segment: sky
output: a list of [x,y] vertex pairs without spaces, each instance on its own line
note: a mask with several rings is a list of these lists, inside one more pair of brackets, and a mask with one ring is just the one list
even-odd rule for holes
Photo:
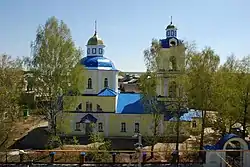
[[87,40],[94,34],[94,23],[97,19],[97,29],[99,37],[103,39],[105,46],[105,56],[113,61],[117,69],[124,71],[136,72],[145,71],[143,54],[143,50],[149,47],[152,39],[165,39],[165,27],[170,23],[170,16],[173,16],[173,23],[178,27],[178,38],[191,42],[195,42],[199,50],[207,46],[211,47],[221,58],[221,62],[225,61],[227,57],[234,53],[236,57],[247,56],[250,52],[250,0],[212,0],[208,1],[198,0],[181,0],[177,1],[163,0],[41,0],[0,0],[0,53],[6,53],[14,57],[30,56],[30,44],[35,38],[36,31],[39,25],[44,24],[49,17],[54,16],[66,23],[71,30],[72,36],[76,44],[86,51],[86,46]]

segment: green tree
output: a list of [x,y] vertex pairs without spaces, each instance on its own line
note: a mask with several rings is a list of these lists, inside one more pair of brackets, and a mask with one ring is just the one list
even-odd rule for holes
[[[144,51],[144,58],[146,67],[148,72],[144,75],[141,76],[140,81],[140,89],[141,89],[144,101],[144,108],[152,113],[154,125],[152,129],[153,131],[153,136],[149,139],[151,145],[152,143],[151,151],[153,151],[155,144],[159,141],[162,136],[159,132],[160,119],[162,119],[163,112],[167,112],[165,108],[167,105],[168,111],[171,107],[171,111],[176,118],[177,116],[177,124],[176,128],[177,136],[176,134],[177,140],[177,146],[178,148],[179,134],[179,121],[180,113],[185,107],[184,102],[185,104],[186,100],[184,100],[183,89],[180,77],[182,76],[183,69],[184,63],[182,65],[181,61],[185,59],[181,56],[184,55],[184,44],[177,47],[169,48],[167,52],[161,54],[162,49],[160,44],[157,40],[153,39],[150,48]],[[159,75],[161,75],[168,79],[169,83],[174,82],[175,84],[173,88],[173,95],[176,97],[171,97],[171,102],[158,101],[157,98],[156,87],[158,80]],[[163,66],[169,64],[169,60],[171,61],[170,57],[174,57],[177,62],[173,62],[172,65],[174,67],[171,72]],[[151,152],[151,157],[153,157],[153,152]]]
[[152,115],[153,120],[151,129],[152,131],[152,135],[146,136],[144,136],[144,138],[147,144],[151,145],[151,158],[155,157],[154,156],[154,145],[158,143],[161,137],[160,130],[160,123],[162,112],[161,114],[161,109],[156,99],[156,74],[148,71],[144,74],[140,76],[139,83],[139,87],[142,93],[142,100],[144,107],[145,112],[151,113]]
[[240,113],[239,109],[235,104],[237,103],[237,99],[235,95],[237,92],[237,82],[236,84],[237,78],[236,71],[238,67],[239,63],[239,61],[233,56],[229,56],[226,61],[219,69],[216,73],[215,76],[215,80],[218,81],[214,83],[214,88],[213,99],[214,108],[217,112],[216,113],[216,119],[209,119],[215,121],[212,123],[212,127],[219,132],[222,136],[226,134],[227,133],[231,133],[232,126],[236,123],[240,122]]
[[150,145],[151,145],[151,158],[155,157],[154,156],[154,147],[159,141],[161,137],[160,130],[160,122],[162,113],[161,112],[161,108],[156,98],[157,95],[156,90],[157,80],[157,76],[158,58],[160,54],[159,52],[160,52],[161,47],[159,41],[155,39],[152,39],[152,41],[151,46],[147,49],[144,50],[144,61],[147,69],[146,73],[140,76],[139,83],[139,89],[141,90],[142,94],[142,100],[144,107],[145,112],[151,113],[152,115],[153,120],[151,129],[152,131],[152,135],[144,136],[145,141]]
[[241,118],[240,122],[243,128],[242,134],[242,138],[244,138],[246,137],[247,127],[248,124],[250,119],[249,113],[250,107],[250,74],[249,76],[250,70],[250,56],[245,56],[247,57],[242,57],[244,58],[240,60],[239,63],[236,73],[236,77],[235,86],[237,85],[236,99],[237,97],[236,105],[240,111],[241,117]]
[[[91,132],[91,133],[89,137],[90,141],[92,144],[91,148],[89,150],[91,151],[88,154],[90,155],[88,156],[92,158],[92,161],[99,162],[109,162],[109,161],[111,158],[111,153],[110,155],[111,147],[111,141],[107,140],[105,140],[103,136],[100,134],[95,132]],[[93,128],[95,127],[95,124],[92,124]]]
[[60,21],[53,16],[46,21],[45,25],[40,25],[37,31],[36,38],[34,42],[31,47],[32,51],[31,57],[26,60],[28,66],[30,71],[32,71],[34,79],[34,91],[36,92],[36,96],[39,97],[40,106],[38,106],[42,108],[44,114],[48,116],[49,124],[51,128],[56,135],[56,117],[58,113],[62,110],[62,95],[67,95],[70,90],[76,95],[84,89],[84,80],[83,75],[84,71],[83,67],[79,64],[82,53],[81,49],[76,47],[73,40],[71,35],[70,30],[66,24],[62,21]]
[[185,90],[183,91],[187,92],[187,96],[189,104],[188,104],[190,108],[194,108],[202,111],[202,126],[201,131],[200,150],[204,149],[203,148],[204,131],[206,122],[207,111],[213,109],[213,96],[215,81],[216,83],[215,77],[215,73],[218,69],[219,65],[219,56],[215,54],[215,52],[210,48],[206,48],[200,52],[191,52],[189,55],[188,60],[186,64],[185,71]]
[[23,77],[22,62],[18,59],[13,59],[9,56],[4,54],[0,56],[0,107],[1,105],[0,112],[0,145],[0,149],[6,148],[9,138],[11,138],[13,126],[16,120],[21,116],[20,113],[21,110],[19,104],[20,98],[24,84],[23,83],[24,79]]
[[159,64],[160,52],[161,46],[158,40],[156,39],[152,39],[152,40],[150,48],[144,50],[144,60],[147,70],[148,71],[152,72],[156,72],[158,68]]

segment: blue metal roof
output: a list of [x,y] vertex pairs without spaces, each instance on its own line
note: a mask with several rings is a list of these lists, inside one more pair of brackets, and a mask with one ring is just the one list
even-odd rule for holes
[[116,113],[121,114],[143,114],[144,112],[144,108],[141,99],[141,94],[137,93],[119,93],[118,97],[117,108]]
[[[197,117],[200,118],[201,116],[201,112],[199,111],[191,110],[187,109],[183,109],[180,113],[180,121],[192,121],[192,119],[196,117],[197,119]],[[175,115],[172,113],[168,113],[164,115],[164,120],[167,121],[177,121],[177,118],[173,116]]]
[[202,116],[202,115],[201,111],[188,111],[187,113],[183,114],[180,118],[180,120],[187,121],[192,121],[192,118],[201,118]]
[[88,56],[83,58],[82,58],[80,62],[83,65],[89,70],[113,70],[117,71],[117,70],[114,65],[112,61],[107,58],[106,58],[102,56]]
[[98,93],[97,97],[98,96],[116,96],[117,94],[115,91],[109,88],[106,88],[102,90]]
[[92,115],[90,114],[88,114],[83,117],[81,119],[80,123],[84,123],[87,119],[88,120],[91,122],[96,123],[97,122],[97,118],[96,118]]
[[169,41],[171,39],[175,38],[177,41],[177,45],[181,44],[182,42],[182,41],[174,37],[170,37],[172,38],[161,39],[160,41],[162,48],[170,48],[171,47]]
[[228,134],[224,135],[215,145],[208,145],[204,146],[204,149],[207,150],[222,150],[224,146],[227,141],[233,138],[240,138],[240,136],[233,134]]

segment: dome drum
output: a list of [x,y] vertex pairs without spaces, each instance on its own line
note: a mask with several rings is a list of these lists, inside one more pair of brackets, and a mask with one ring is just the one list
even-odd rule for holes
[[107,58],[106,58],[102,56],[88,56],[81,59],[81,64],[86,68],[89,70],[111,70],[115,71],[117,70],[114,65],[112,61]]

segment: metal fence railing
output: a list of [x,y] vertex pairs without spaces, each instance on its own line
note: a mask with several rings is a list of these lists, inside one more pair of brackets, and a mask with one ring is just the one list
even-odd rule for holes
[[[14,151],[2,152],[0,155],[0,164],[11,164],[15,165],[20,164],[79,164],[77,165],[85,164],[94,165],[105,166],[105,165],[109,166],[112,164],[116,164],[116,166],[121,166],[128,165],[132,166],[136,164],[146,165],[147,164],[151,164],[166,165],[173,164],[177,162],[183,166],[191,166],[195,164],[197,165],[201,164],[206,163],[206,152],[204,151],[191,150],[179,151],[179,156],[174,157],[170,151],[155,151],[153,158],[150,151],[118,151],[84,150],[40,150],[20,151],[16,150]],[[221,157],[223,163],[224,163],[229,167],[242,167],[243,157],[241,153],[246,152],[242,150],[237,151],[235,150],[228,150],[226,151],[222,150],[217,152],[220,158],[220,152],[226,152],[226,157]]]

